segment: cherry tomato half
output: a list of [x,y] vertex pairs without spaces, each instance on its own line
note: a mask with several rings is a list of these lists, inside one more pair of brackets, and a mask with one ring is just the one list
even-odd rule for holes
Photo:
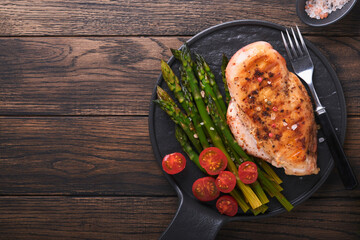
[[246,161],[240,165],[238,171],[239,177],[242,182],[246,184],[250,184],[256,181],[258,176],[258,173],[256,164],[252,162]]
[[214,200],[219,196],[220,192],[217,188],[215,183],[215,179],[211,177],[202,177],[204,178],[197,179],[194,183],[192,187],[192,191],[195,197],[201,201],[210,201]]
[[234,174],[232,172],[228,171],[221,171],[215,181],[216,185],[219,190],[220,191],[224,193],[228,193],[232,191],[234,188],[236,184],[236,178]]
[[238,211],[238,205],[236,201],[233,197],[228,195],[223,195],[225,196],[222,196],[217,200],[216,205],[217,208],[220,213],[223,214],[230,216],[235,216]]
[[205,149],[200,153],[199,160],[200,165],[204,168],[209,175],[216,175],[218,174],[226,168],[227,164],[227,159],[224,153],[219,149],[215,147],[210,147]]
[[180,153],[174,153],[166,155],[163,159],[162,164],[162,166],[164,171],[169,174],[176,174],[180,172],[185,168],[186,164],[186,160],[184,156]]

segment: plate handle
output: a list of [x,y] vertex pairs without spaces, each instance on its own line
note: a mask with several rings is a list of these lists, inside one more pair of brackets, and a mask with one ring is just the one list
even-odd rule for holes
[[163,234],[161,235],[160,240],[182,240],[186,239],[191,240],[191,239],[202,240],[213,240],[216,236],[221,227],[225,221],[228,217],[218,214],[216,210],[212,209],[185,195],[181,194],[180,198],[179,207],[177,211],[175,216],[170,224]]

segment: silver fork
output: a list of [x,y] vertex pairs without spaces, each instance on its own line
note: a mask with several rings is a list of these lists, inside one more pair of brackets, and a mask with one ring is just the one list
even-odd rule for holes
[[[352,189],[357,186],[358,182],[349,162],[344,152],[340,142],[332,125],[329,117],[324,106],[323,107],[314,88],[313,81],[313,74],[314,66],[302,36],[298,27],[296,25],[297,37],[292,27],[291,30],[292,36],[291,38],[289,32],[286,28],[287,41],[282,31],[281,34],[287,54],[289,58],[294,71],[308,86],[316,106],[315,111],[316,112],[328,145],[342,181],[346,189]],[[298,37],[300,40],[301,45],[299,44]]]

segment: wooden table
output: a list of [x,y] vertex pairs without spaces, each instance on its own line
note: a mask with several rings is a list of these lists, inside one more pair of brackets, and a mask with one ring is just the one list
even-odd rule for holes
[[[17,1],[1,0],[0,5],[0,217],[0,239],[157,239],[168,225],[176,212],[178,201],[177,196],[166,180],[154,157],[148,134],[148,113],[151,93],[160,72],[159,59],[168,59],[171,55],[169,48],[178,48],[185,41],[200,31],[215,24],[238,19],[254,19],[265,20],[288,26],[299,25],[306,37],[315,44],[331,63],[341,82],[346,97],[348,118],[345,150],[359,178],[360,166],[360,56],[360,8],[358,4],[349,16],[330,27],[314,28],[304,25],[296,15],[294,1],[247,0],[239,1],[153,1],[67,0],[57,1],[21,0]],[[233,222],[225,225],[219,233],[217,239],[359,239],[360,219],[360,190],[345,191],[335,170],[324,185],[306,202],[291,212],[276,217],[246,222]]]

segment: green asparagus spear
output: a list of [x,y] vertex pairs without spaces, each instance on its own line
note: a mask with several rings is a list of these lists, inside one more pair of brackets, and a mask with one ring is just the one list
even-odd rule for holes
[[181,65],[179,69],[180,73],[182,82],[181,87],[182,85],[182,89],[184,93],[184,94],[187,98],[188,99],[194,104],[193,98],[191,93],[191,89],[187,80],[186,74],[182,66]]
[[[180,67],[180,71],[182,83],[183,91],[186,96],[188,96],[188,100],[189,98],[193,103],[193,98],[191,92],[191,90],[187,76],[187,75],[183,67],[181,65]],[[197,117],[199,117],[200,121],[200,125],[202,125],[203,132],[204,132],[208,141],[208,143],[211,142],[210,136],[206,130],[203,122],[201,122],[202,120],[200,116],[197,111]]]
[[186,117],[177,106],[175,102],[172,99],[162,88],[158,86],[157,89],[157,93],[158,99],[154,101],[156,103],[168,114],[175,123],[180,125],[185,132],[197,151],[200,153],[202,150],[202,148],[200,144],[198,139],[193,136],[197,133],[194,131],[194,127],[192,123],[189,118]]
[[282,181],[279,177],[269,165],[263,160],[255,158],[255,159],[259,166],[260,165],[269,176],[270,177],[277,183],[280,184],[282,183]]
[[226,68],[228,64],[229,61],[225,54],[223,54],[221,69],[222,74],[222,78],[224,85],[226,100],[226,104],[228,105],[231,98],[230,95],[227,84],[226,73],[225,75]]
[[[216,105],[218,112],[223,119],[225,119],[225,112],[223,112],[221,105],[222,98],[220,101],[217,97],[214,92],[214,90],[210,84],[209,77],[204,68],[203,63],[201,60],[201,56],[200,55],[196,55],[197,59],[195,66],[196,71],[198,78],[203,86],[203,90],[205,91],[205,98],[203,99],[208,99],[210,96]],[[206,104],[209,101],[205,101]]]
[[245,161],[250,161],[251,159],[242,149],[238,144],[234,138],[228,126],[223,119],[219,115],[216,107],[213,103],[209,103],[208,106],[208,108],[214,121],[218,127],[219,129],[220,127],[221,132],[227,140],[228,142],[238,155]]
[[255,209],[251,209],[251,210],[255,216],[256,216],[261,213],[265,213],[265,212],[268,208],[268,206],[264,205],[260,206],[260,207]]
[[216,82],[215,77],[210,68],[208,64],[202,56],[200,56],[200,60],[202,63],[206,72],[209,77],[210,84],[212,87],[220,104],[222,112],[226,112],[226,107],[221,93],[219,90],[218,86]]
[[175,129],[175,134],[176,138],[182,147],[184,151],[185,152],[186,152],[190,159],[192,161],[197,165],[199,169],[205,173],[206,173],[206,170],[203,168],[202,167],[199,162],[199,156],[192,148],[189,142],[188,141],[187,135],[185,133],[182,128],[177,125]]
[[176,97],[183,108],[187,113],[191,111],[191,106],[189,106],[193,103],[186,100],[182,90],[182,89],[179,83],[179,80],[170,67],[165,61],[161,60],[161,67],[163,78],[167,84],[170,90],[174,92],[175,97]]
[[173,91],[175,96],[193,122],[196,132],[196,136],[200,141],[203,148],[206,148],[210,146],[208,142],[205,134],[200,123],[201,123],[201,120],[196,108],[196,107],[193,103],[192,99],[190,99],[191,94],[187,94],[189,93],[181,86],[179,80],[170,67],[165,61],[161,60],[161,67],[164,79],[168,86],[171,91]]
[[245,214],[249,209],[250,207],[248,205],[243,198],[243,197],[240,192],[236,189],[234,189],[234,190],[230,192],[230,195],[234,197],[240,207],[243,211]]
[[289,211],[293,209],[293,205],[281,194],[279,190],[274,187],[272,182],[265,177],[264,176],[262,172],[263,171],[258,171],[258,175],[262,185],[263,185],[265,190],[269,192],[277,198],[277,199],[287,211]]

